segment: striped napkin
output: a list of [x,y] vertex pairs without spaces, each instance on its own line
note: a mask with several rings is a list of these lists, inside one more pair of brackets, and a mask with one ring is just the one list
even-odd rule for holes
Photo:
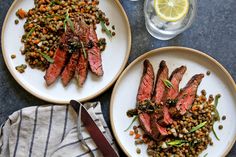
[[[0,135],[0,157],[83,157],[90,156],[89,151],[81,145],[79,138],[78,140],[77,123],[77,115],[73,109],[70,105],[62,106],[50,105],[52,106],[38,106],[25,108],[21,110],[17,111],[10,115],[7,121],[1,126]],[[99,102],[89,103],[84,104],[93,119],[104,134],[113,147],[116,149],[114,142],[103,116],[101,109],[101,106]],[[82,134],[86,142],[89,146],[96,156],[102,156],[101,152],[100,152],[83,125],[82,126]]]

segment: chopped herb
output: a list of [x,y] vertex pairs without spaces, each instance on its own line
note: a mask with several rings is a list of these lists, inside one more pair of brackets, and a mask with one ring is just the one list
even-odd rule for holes
[[105,24],[105,22],[101,19],[100,19],[102,30],[105,31],[106,35],[110,38],[112,38],[112,34],[110,30],[109,31]]
[[36,27],[33,27],[29,32],[26,37],[27,40],[29,36],[35,31]]
[[194,132],[199,129],[203,127],[203,125],[204,127],[207,122],[208,121],[206,121],[202,123],[201,123],[195,127],[193,127],[190,131],[190,133]]
[[214,135],[219,142],[220,140],[216,133],[214,129],[214,125],[212,128],[212,130]]
[[71,20],[69,16],[68,10],[67,9],[66,16],[64,22],[64,28],[66,32],[67,28],[67,24],[68,24],[73,32],[75,31],[73,22]]
[[167,142],[168,145],[173,146],[181,146],[185,143],[187,143],[187,141],[185,140],[173,140],[175,141]]
[[40,52],[39,52],[48,62],[53,63],[54,61],[51,57],[44,53]]
[[135,116],[132,121],[130,125],[129,125],[127,129],[124,130],[125,132],[129,130],[132,125],[136,120],[136,119],[139,117]]
[[84,55],[84,58],[87,58],[87,55],[83,42],[81,41],[82,50]]
[[165,79],[166,80],[162,80],[166,87],[169,88],[173,87],[173,85],[169,80]]
[[207,152],[203,157],[205,157],[209,154]]

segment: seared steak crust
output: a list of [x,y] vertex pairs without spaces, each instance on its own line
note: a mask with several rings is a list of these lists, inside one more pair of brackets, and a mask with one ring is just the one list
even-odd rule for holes
[[79,86],[83,86],[84,83],[87,77],[88,69],[88,61],[85,57],[84,54],[80,53],[79,60],[76,68],[75,77],[77,81],[77,83]]

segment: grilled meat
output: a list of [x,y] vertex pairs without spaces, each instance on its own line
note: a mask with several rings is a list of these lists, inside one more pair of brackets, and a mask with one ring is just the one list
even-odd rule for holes
[[140,103],[144,102],[146,100],[150,100],[151,98],[152,93],[154,84],[154,73],[153,68],[151,64],[148,60],[145,60],[143,64],[144,67],[143,72],[143,73],[139,87],[137,97],[137,102]]
[[186,66],[182,66],[178,68],[173,71],[170,77],[170,79],[169,79],[173,86],[173,87],[167,89],[165,100],[162,101],[169,100],[174,100],[177,96],[179,92],[179,85],[185,72],[186,72],[187,68]]
[[[145,60],[143,64],[143,72],[141,80],[138,91],[137,98],[137,104],[140,104],[145,101],[151,99],[151,95],[153,90],[154,82],[154,73],[153,68],[151,64],[148,60]],[[138,116],[139,121],[143,129],[147,134],[151,135],[152,131],[151,132],[150,116],[148,113],[140,112]]]
[[161,104],[161,102],[165,93],[165,85],[163,81],[164,80],[168,79],[168,71],[169,71],[165,61],[161,61],[160,66],[159,64],[159,69],[156,77],[156,81],[155,86],[154,93],[152,97],[153,102],[157,104]]
[[70,82],[74,75],[76,68],[79,57],[79,53],[77,52],[76,52],[72,54],[68,64],[66,66],[63,71],[61,75],[62,82],[64,86],[67,86],[69,82]]
[[84,54],[80,53],[79,60],[76,68],[75,77],[77,81],[77,83],[79,86],[83,86],[84,83],[87,77],[88,69],[88,61],[85,57]]
[[54,83],[61,73],[62,70],[66,62],[66,57],[67,53],[66,51],[59,48],[58,48],[55,53],[54,58],[54,63],[50,64],[49,68],[46,71],[46,73],[44,77],[45,80],[47,85],[49,86]]
[[97,34],[96,33],[93,27],[94,26],[90,26],[89,32],[89,36],[88,39],[90,40],[89,43],[89,47],[90,47],[87,52],[88,54],[88,59],[91,71],[98,76],[102,76],[104,72],[103,71],[102,65],[102,61],[100,49],[97,44],[98,42]]
[[191,106],[194,101],[197,91],[198,87],[202,80],[204,76],[204,74],[196,74],[198,75],[194,75],[183,89],[182,89],[177,97],[178,101],[176,105],[177,110],[181,112],[179,113],[182,115],[186,113],[186,112]]

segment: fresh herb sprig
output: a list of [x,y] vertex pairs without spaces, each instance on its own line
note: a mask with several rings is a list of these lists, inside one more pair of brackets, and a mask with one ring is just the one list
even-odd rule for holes
[[189,133],[190,133],[194,132],[203,127],[204,127],[207,122],[206,120],[205,122],[203,122],[198,125],[197,126],[192,128]]
[[214,125],[212,128],[212,130],[214,135],[219,142],[220,140],[216,133],[214,129]]
[[135,116],[132,121],[130,125],[129,125],[127,129],[124,130],[125,132],[129,130],[132,125],[137,119],[139,117]]

